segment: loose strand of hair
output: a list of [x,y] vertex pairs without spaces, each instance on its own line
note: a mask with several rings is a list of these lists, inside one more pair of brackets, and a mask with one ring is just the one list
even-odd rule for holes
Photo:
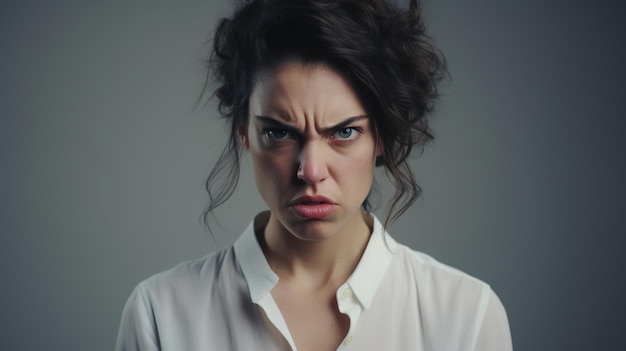
[[235,138],[231,138],[230,142],[226,144],[211,171],[205,183],[205,188],[209,196],[209,201],[202,215],[202,219],[206,228],[214,239],[215,237],[210,222],[210,216],[214,218],[213,211],[227,201],[233,194],[238,184],[240,175],[240,165],[241,147]]

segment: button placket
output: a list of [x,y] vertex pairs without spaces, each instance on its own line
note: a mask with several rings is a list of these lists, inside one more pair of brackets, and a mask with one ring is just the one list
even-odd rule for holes
[[350,329],[340,345],[340,349],[344,349],[344,347],[348,347],[353,341],[354,336],[353,336],[355,324],[357,323],[360,315],[360,307],[355,296],[353,289],[347,283],[340,287],[337,291],[337,300],[339,307],[340,311],[345,314],[350,318]]

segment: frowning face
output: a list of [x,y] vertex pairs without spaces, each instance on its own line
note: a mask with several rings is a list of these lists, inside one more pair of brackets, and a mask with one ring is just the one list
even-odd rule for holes
[[354,91],[348,83],[339,73],[325,65],[307,65],[296,62],[288,62],[275,68],[263,71],[258,75],[249,103],[249,121],[247,127],[240,131],[245,149],[250,153],[253,163],[258,190],[270,209],[271,213],[267,228],[285,232],[303,240],[321,240],[362,227],[364,222],[360,207],[370,191],[373,181],[376,156],[380,154],[369,117]]

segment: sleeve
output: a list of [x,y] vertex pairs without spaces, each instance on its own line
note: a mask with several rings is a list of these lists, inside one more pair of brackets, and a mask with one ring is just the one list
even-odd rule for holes
[[152,306],[145,290],[144,283],[137,286],[130,296],[123,310],[116,345],[115,351],[156,351],[160,350],[159,339],[153,312]]
[[512,351],[512,341],[507,316],[504,308],[501,302],[495,293],[490,289],[490,295],[481,327],[475,345],[474,350],[479,351]]

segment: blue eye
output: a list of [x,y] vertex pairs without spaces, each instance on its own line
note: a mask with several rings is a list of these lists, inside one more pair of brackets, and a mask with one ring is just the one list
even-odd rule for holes
[[270,128],[272,129],[265,129],[264,134],[269,138],[275,140],[282,140],[287,139],[291,137],[290,133],[286,130],[280,129]]
[[355,138],[358,136],[356,128],[350,127],[339,129],[336,133],[335,131],[334,137],[339,139],[346,140],[350,140]]

